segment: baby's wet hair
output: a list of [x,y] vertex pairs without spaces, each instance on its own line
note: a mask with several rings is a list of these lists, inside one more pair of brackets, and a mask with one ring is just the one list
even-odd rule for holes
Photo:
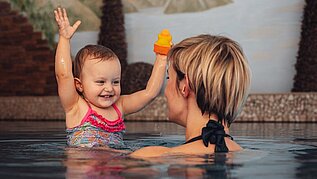
[[84,64],[85,60],[92,59],[99,59],[102,61],[112,59],[118,59],[117,55],[110,49],[104,46],[100,45],[86,45],[86,46],[79,50],[75,58],[73,66],[73,71],[74,77],[79,78]]

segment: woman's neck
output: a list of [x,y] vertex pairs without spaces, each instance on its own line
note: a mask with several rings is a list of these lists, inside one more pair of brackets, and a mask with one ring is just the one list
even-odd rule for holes
[[[198,106],[195,99],[193,100],[189,99],[188,108],[186,130],[186,141],[190,140],[190,139],[198,136],[201,135],[202,129],[202,128],[206,126],[207,122],[210,120],[218,121],[218,119],[217,115],[213,114],[212,113],[209,117],[209,114],[202,114],[201,111]],[[224,125],[225,131],[228,135],[229,133],[229,129],[225,126],[227,125],[221,124]]]
[[200,110],[196,102],[196,99],[193,97],[189,97],[188,100],[187,112],[186,135],[186,141],[194,137],[201,135],[201,131],[203,127],[205,127],[209,119],[209,116],[207,115],[202,115]]

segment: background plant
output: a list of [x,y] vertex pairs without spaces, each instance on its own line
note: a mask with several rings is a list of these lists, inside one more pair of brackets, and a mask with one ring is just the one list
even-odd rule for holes
[[296,65],[295,64],[296,74],[294,80],[294,86],[292,90],[294,92],[317,92],[317,50],[317,37],[316,33],[317,25],[317,12],[316,14],[317,6],[317,0],[306,0],[306,5],[304,11],[302,22],[301,31],[301,39],[299,44],[299,48]]
[[47,39],[50,48],[53,48],[55,45],[54,37],[57,30],[55,22],[54,23],[53,10],[54,8],[50,1],[45,2],[47,3],[45,8],[39,8],[36,4],[34,0],[12,0],[8,1],[11,3],[13,9],[14,9],[18,11],[28,18],[31,24],[32,24],[35,31],[41,31],[44,39]]

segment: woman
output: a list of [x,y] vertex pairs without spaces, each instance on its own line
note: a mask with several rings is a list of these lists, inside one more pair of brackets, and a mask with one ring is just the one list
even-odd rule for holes
[[249,66],[240,46],[234,41],[228,38],[222,36],[200,35],[199,36],[188,38],[175,45],[169,52],[168,57],[170,64],[168,68],[168,81],[165,91],[165,95],[167,99],[169,114],[169,120],[186,127],[186,143],[179,146],[170,148],[159,146],[144,147],[132,153],[131,156],[136,157],[153,157],[165,154],[181,153],[186,154],[209,154],[215,152],[241,151],[241,147],[235,142],[229,134],[229,128],[243,106],[248,94],[250,83],[250,73]]

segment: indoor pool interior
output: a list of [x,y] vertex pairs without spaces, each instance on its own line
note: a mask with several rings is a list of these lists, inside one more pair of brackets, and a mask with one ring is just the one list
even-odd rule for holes
[[156,145],[169,147],[179,145],[184,142],[184,128],[168,122],[126,122],[127,132],[125,137],[126,147],[123,152],[115,152],[104,149],[72,148],[66,146],[65,124],[61,121],[49,122],[15,121],[0,121],[0,156],[0,178],[289,178],[315,178],[317,174],[317,123],[234,123],[231,128],[231,133],[234,138],[245,150],[238,152],[213,154],[209,155],[177,155],[146,159],[137,159],[129,157],[129,152],[144,146]]

